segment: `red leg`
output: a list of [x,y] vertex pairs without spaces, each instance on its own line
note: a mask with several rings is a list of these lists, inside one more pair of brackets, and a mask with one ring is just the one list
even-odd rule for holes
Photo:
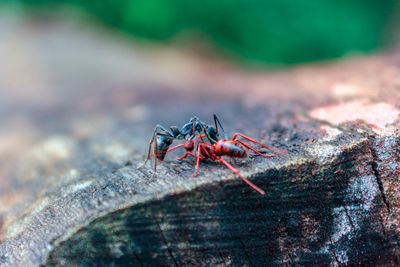
[[287,151],[282,151],[266,145],[250,137],[240,133],[235,133],[233,136],[232,140],[236,140],[238,136],[242,137],[254,143],[256,143],[262,146],[263,147],[268,149],[276,153],[281,154],[287,154]]
[[177,158],[177,160],[181,160],[187,157],[189,153],[188,151],[182,156]]
[[203,137],[207,137],[206,136],[205,134],[198,134],[200,135],[196,137],[201,140],[202,143],[205,143],[203,139]]
[[180,147],[183,147],[184,145],[184,143],[180,144],[179,144],[168,149],[167,152],[167,153]]
[[[184,156],[183,156],[179,158],[176,159],[181,160],[185,158],[189,155],[195,158],[195,160],[197,156],[193,153],[191,151],[187,151]],[[201,155],[200,154],[200,159],[204,159],[205,158]]]
[[259,151],[253,148],[246,143],[240,140],[234,140],[237,142],[241,144],[249,149],[253,151],[261,156],[266,157],[272,157],[276,156],[274,154],[268,155],[260,153]]
[[231,170],[236,174],[243,180],[251,187],[260,193],[260,194],[265,195],[265,192],[261,189],[252,183],[250,181],[240,174],[240,172],[226,161],[221,157],[220,159],[219,157],[219,162],[223,163],[224,164]]
[[[196,158],[196,155],[190,151],[188,151],[182,156],[177,158],[177,160],[181,160],[185,158],[189,155],[195,158]],[[202,159],[202,157],[199,158]]]
[[193,177],[195,177],[199,168],[199,160],[202,159],[210,158],[210,155],[206,148],[211,149],[211,145],[204,143],[198,143],[197,148],[197,152],[196,159],[197,157],[196,165],[196,169],[193,175]]
[[197,147],[197,153],[196,158],[197,156],[196,165],[195,171],[192,176],[195,177],[197,174],[197,172],[199,168],[200,155],[201,147],[203,143],[199,143]]
[[[168,149],[167,152],[167,153],[171,151],[180,147],[183,147],[184,145],[184,143],[177,145]],[[154,153],[155,152],[151,153],[149,157],[151,158],[152,157],[156,154]]]

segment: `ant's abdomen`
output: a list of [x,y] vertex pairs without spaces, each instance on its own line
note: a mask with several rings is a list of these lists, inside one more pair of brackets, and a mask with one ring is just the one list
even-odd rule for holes
[[216,147],[217,153],[221,155],[221,156],[224,155],[236,158],[245,158],[247,157],[247,153],[245,149],[239,144],[234,142],[235,141],[224,141],[220,140],[216,145]]
[[172,139],[168,137],[160,136],[158,136],[156,140],[156,145],[155,154],[158,160],[163,161],[165,157],[169,147],[172,143]]

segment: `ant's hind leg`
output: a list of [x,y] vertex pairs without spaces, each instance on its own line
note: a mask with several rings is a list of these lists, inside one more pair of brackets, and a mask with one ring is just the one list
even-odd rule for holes
[[266,145],[256,140],[255,139],[241,133],[235,133],[233,136],[232,140],[237,140],[238,135],[239,136],[249,141],[260,145],[265,148],[266,148],[271,151],[275,153],[282,154],[287,154],[287,152],[285,149],[284,151],[280,150],[277,149]]
[[[156,175],[156,173],[157,169],[156,171],[157,165],[157,157],[155,157],[154,160],[154,172],[153,177],[157,176]],[[158,143],[154,142],[154,146],[153,150],[156,155],[157,155],[157,144]]]
[[149,144],[149,147],[147,156],[145,162],[141,165],[136,168],[139,169],[143,168],[150,158],[155,155],[155,152],[151,153],[151,149],[153,142],[154,144],[155,133],[154,131],[153,136]]
[[264,191],[260,188],[255,185],[243,176],[242,176],[238,170],[231,165],[221,157],[221,158],[218,159],[220,163],[221,163],[225,164],[228,168],[236,174],[245,182],[251,187],[258,192],[263,195],[265,195],[265,191]]
[[251,150],[259,155],[263,157],[274,157],[277,155],[271,154],[263,154],[259,151],[251,147],[251,146],[244,142],[240,140],[234,140],[237,142],[241,144],[247,148]]

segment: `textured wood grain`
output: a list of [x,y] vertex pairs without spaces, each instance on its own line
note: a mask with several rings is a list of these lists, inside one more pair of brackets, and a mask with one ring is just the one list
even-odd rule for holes
[[[0,196],[1,228],[0,263],[5,266],[70,265],[86,266],[101,265],[173,265],[218,265],[222,266],[253,265],[372,265],[395,266],[399,264],[400,239],[399,126],[400,55],[395,53],[373,57],[355,58],[323,65],[307,66],[271,73],[245,71],[216,60],[169,48],[157,47],[148,50],[131,44],[122,44],[109,37],[57,22],[39,23],[3,19],[0,56],[10,67],[1,73],[0,128]],[[159,167],[157,176],[153,177],[152,167],[136,169],[144,160],[147,145],[155,123],[183,125],[193,113],[211,123],[213,113],[218,113],[229,135],[239,131],[255,137],[269,145],[288,150],[288,155],[267,159],[256,157],[231,161],[245,176],[266,191],[266,196],[261,196],[223,166],[209,161],[203,162],[198,177],[191,177],[195,165],[191,159],[180,162],[174,159],[183,152],[171,153]],[[69,45],[62,40],[68,35]]]

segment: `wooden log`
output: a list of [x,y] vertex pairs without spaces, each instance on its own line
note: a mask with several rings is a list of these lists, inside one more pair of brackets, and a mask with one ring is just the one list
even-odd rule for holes
[[[2,266],[75,265],[79,266],[116,265],[142,266],[161,265],[181,266],[200,265],[234,266],[239,265],[323,265],[340,266],[364,265],[397,266],[400,260],[400,213],[399,118],[400,58],[398,53],[295,68],[277,73],[247,72],[209,58],[200,58],[188,53],[158,47],[158,58],[138,47],[127,48],[103,36],[80,31],[72,26],[54,23],[48,28],[30,22],[30,39],[22,28],[3,37],[25,45],[12,48],[13,53],[27,55],[23,58],[8,57],[7,48],[0,56],[14,63],[23,78],[19,82],[5,71],[1,73],[0,80],[8,85],[1,100],[6,112],[0,113],[0,120],[4,126],[0,131],[0,180],[1,228],[0,261]],[[152,166],[136,170],[143,163],[154,124],[182,125],[194,114],[211,123],[213,113],[218,113],[229,136],[238,131],[253,136],[268,145],[289,150],[287,155],[266,159],[258,157],[231,161],[241,173],[266,192],[265,196],[260,195],[221,164],[206,161],[201,164],[198,178],[191,177],[194,167],[194,160],[176,161],[175,157],[183,151],[169,154],[154,177]],[[77,51],[52,38],[67,35],[82,51]],[[13,27],[26,26],[25,22],[10,22]],[[93,43],[103,43],[93,53]],[[39,48],[34,52],[26,53],[32,47]],[[53,46],[45,46],[50,41],[54,41]],[[18,88],[22,95],[13,94]]]

